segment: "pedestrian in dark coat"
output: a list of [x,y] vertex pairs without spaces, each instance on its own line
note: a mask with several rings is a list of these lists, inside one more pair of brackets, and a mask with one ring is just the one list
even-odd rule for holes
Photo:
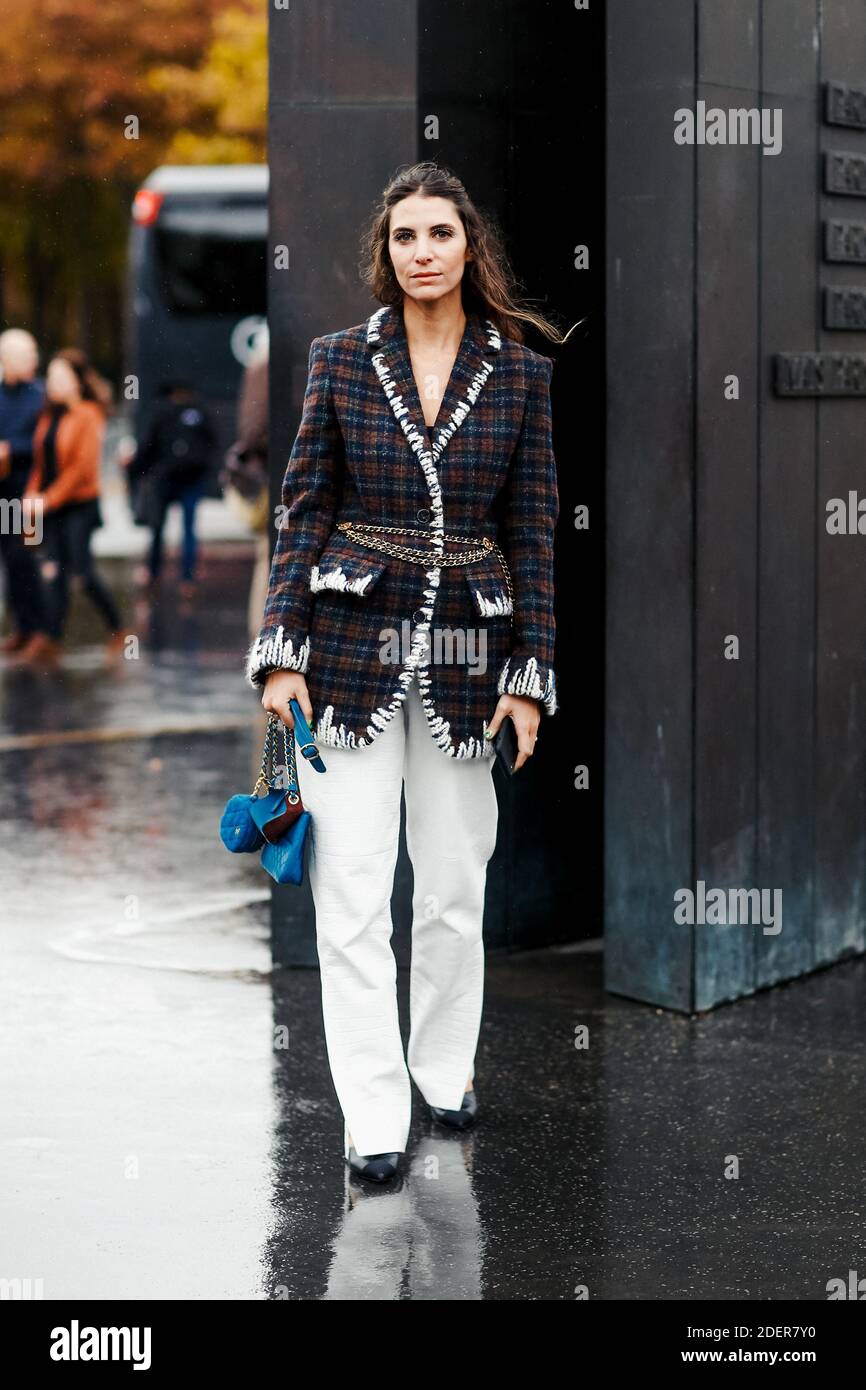
[[[553,361],[523,344],[522,325],[528,321],[557,342],[562,338],[543,317],[517,304],[499,241],[455,176],[424,163],[393,179],[366,236],[367,281],[381,305],[364,323],[312,339],[302,421],[287,465],[263,625],[247,656],[247,679],[263,689],[262,704],[292,726],[290,699],[296,698],[324,749],[324,775],[297,757],[301,798],[313,817],[310,866],[329,1064],[344,1116],[344,1156],[354,1171],[375,1182],[394,1177],[408,1136],[412,1077],[438,1122],[462,1130],[475,1120],[474,1056],[480,1027],[484,969],[482,930],[487,863],[495,847],[498,811],[492,776],[493,737],[506,718],[515,724],[518,768],[532,755],[541,718],[554,713],[553,532],[559,509],[549,393]],[[390,903],[400,824],[401,793],[405,793],[407,844],[414,876],[409,1043],[404,1059],[394,982]]]
[[0,334],[0,488],[0,504],[6,507],[8,515],[0,526],[0,564],[6,573],[6,595],[12,630],[0,643],[0,652],[30,655],[46,642],[46,613],[41,578],[35,553],[36,539],[27,533],[26,521],[14,523],[15,511],[21,516],[21,502],[33,464],[33,437],[45,396],[44,383],[36,376],[39,358],[36,341],[28,331],[14,327]]
[[[139,448],[127,464],[137,520],[152,527],[152,537],[148,555],[148,586],[153,593],[158,585],[163,567],[164,529],[169,508],[175,502],[180,503],[183,521],[179,592],[185,598],[195,593],[195,573],[198,556],[198,539],[196,531],[196,510],[204,494],[217,440],[213,422],[201,402],[199,393],[191,383],[180,379],[167,379],[161,383],[160,395]],[[144,502],[138,489],[145,491]]]

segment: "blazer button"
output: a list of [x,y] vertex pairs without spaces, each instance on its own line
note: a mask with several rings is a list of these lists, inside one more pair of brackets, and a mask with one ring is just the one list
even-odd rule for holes
[[422,508],[417,511],[416,516],[419,521],[426,522],[430,520],[431,514],[430,510],[426,508]]
[[423,612],[420,610],[416,610],[413,615],[413,624],[417,625],[421,623],[425,620]]

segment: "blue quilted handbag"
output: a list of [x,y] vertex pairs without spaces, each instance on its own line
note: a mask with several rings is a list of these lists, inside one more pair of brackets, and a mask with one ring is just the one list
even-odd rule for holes
[[[257,799],[256,795],[238,794],[230,798],[223,812],[219,828],[220,836],[225,847],[234,853],[245,853],[257,851],[264,843],[264,837],[252,816],[251,806]],[[277,794],[270,793],[271,798]],[[274,806],[279,805],[275,799]]]
[[[220,836],[224,845],[232,852],[254,852],[261,849],[261,865],[278,883],[303,883],[305,843],[312,817],[302,804],[297,774],[295,744],[298,735],[302,754],[318,772],[326,771],[306,720],[295,699],[290,702],[295,724],[292,731],[273,713],[269,714],[260,773],[252,794],[231,796],[224,809],[220,824]],[[275,761],[277,732],[282,727],[284,763],[281,769]],[[262,795],[258,794],[260,787],[268,788]]]

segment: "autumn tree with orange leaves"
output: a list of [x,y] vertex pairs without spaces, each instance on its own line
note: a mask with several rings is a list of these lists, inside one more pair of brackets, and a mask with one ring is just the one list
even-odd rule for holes
[[131,200],[138,185],[157,164],[259,162],[265,158],[267,87],[267,0],[147,0],[131,5],[99,0],[0,0],[0,327],[23,326],[36,333],[44,357],[68,342],[83,345],[111,377],[120,372],[123,279]]

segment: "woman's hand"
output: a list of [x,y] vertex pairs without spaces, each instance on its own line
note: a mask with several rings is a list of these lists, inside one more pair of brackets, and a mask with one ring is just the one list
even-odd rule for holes
[[301,673],[285,670],[274,670],[266,678],[261,702],[265,710],[275,713],[288,728],[294,729],[294,720],[289,703],[292,698],[297,700],[303,713],[312,728],[313,713],[305,677]]
[[541,709],[538,701],[532,698],[503,694],[500,698],[489,726],[487,736],[492,739],[498,731],[503,719],[510,716],[515,726],[518,745],[518,754],[514,766],[514,771],[518,771],[533,754],[541,717]]

